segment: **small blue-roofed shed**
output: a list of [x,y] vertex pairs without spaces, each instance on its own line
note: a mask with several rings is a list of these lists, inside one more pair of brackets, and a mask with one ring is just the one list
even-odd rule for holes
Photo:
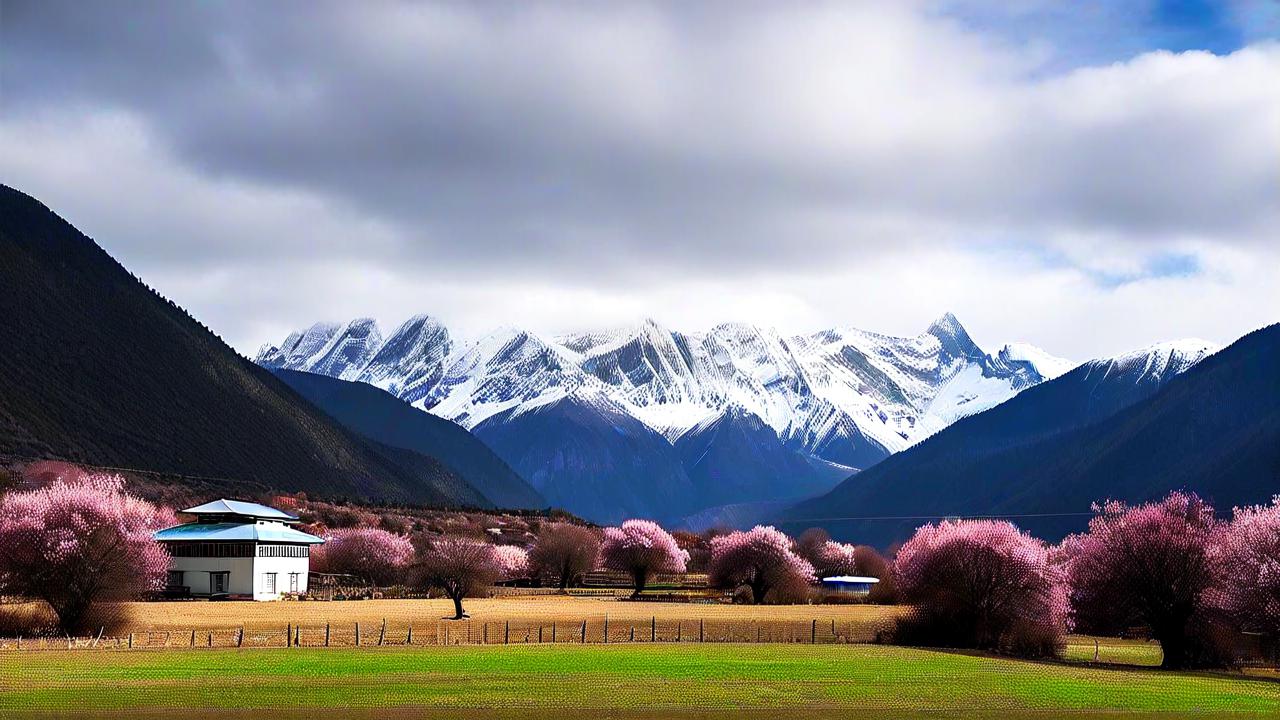
[[876,584],[880,582],[878,578],[861,576],[833,576],[821,579],[821,587],[828,593],[862,596],[868,595]]

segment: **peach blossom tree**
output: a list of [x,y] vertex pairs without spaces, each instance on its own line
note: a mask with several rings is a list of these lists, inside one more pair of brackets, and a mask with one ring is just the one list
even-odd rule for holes
[[166,550],[151,538],[153,532],[174,523],[173,513],[126,493],[121,477],[99,474],[68,473],[67,480],[58,479],[34,490],[10,492],[0,499],[0,593],[22,596],[46,602],[56,616],[59,629],[67,634],[83,631],[85,618],[96,603],[132,599],[162,586],[169,560]]
[[403,582],[406,569],[413,562],[414,548],[409,538],[379,528],[360,527],[356,528],[341,528],[329,531],[324,535],[325,543],[314,547],[311,552],[311,568],[314,572],[353,575],[374,586],[385,586]]
[[638,597],[653,576],[660,573],[684,573],[689,554],[680,548],[674,537],[653,521],[633,519],[624,522],[618,527],[605,528],[600,548],[600,563],[603,568],[627,573],[632,578],[634,590],[632,597]]
[[791,538],[771,526],[757,526],[749,531],[741,531],[714,538],[711,542],[710,576],[712,584],[724,588],[750,587],[753,604],[763,603],[770,590],[780,587],[794,587],[811,584],[814,580],[814,570],[812,565],[793,551]]
[[894,575],[902,601],[915,605],[915,613],[898,623],[899,640],[907,643],[995,650],[1031,656],[1053,655],[1067,629],[1069,608],[1064,573],[1051,548],[1041,541],[1022,532],[1008,521],[963,520],[924,525],[899,551],[894,564]]
[[1222,528],[1214,547],[1214,557],[1217,570],[1217,599],[1219,607],[1244,631],[1261,633],[1273,643],[1280,641],[1280,496],[1276,496],[1271,505],[1235,509],[1232,521]]

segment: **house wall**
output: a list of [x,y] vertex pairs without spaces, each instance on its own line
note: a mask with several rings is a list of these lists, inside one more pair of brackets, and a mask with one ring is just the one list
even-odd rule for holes
[[[306,592],[308,576],[309,558],[271,557],[258,557],[248,559],[254,562],[253,571],[253,595],[255,600],[276,600],[283,594],[290,592],[290,573],[298,573],[298,593]],[[267,573],[276,573],[276,590],[274,594],[268,592]]]
[[209,595],[211,590],[210,572],[229,572],[228,592],[234,594],[249,595],[254,594],[254,565],[256,557],[234,558],[172,557],[170,561],[170,569],[184,572],[182,584],[190,588],[192,595]]

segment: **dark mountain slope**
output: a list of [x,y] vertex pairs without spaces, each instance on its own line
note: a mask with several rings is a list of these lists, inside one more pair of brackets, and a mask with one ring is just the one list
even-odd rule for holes
[[348,431],[267,372],[243,358],[177,306],[151,291],[93,242],[33,198],[0,185],[0,400],[0,454],[13,458],[52,457],[93,464],[254,481],[276,489],[420,503],[489,505],[486,499],[435,459],[420,456],[407,463],[405,455],[379,447]]
[[[1109,498],[1137,501],[1152,498],[1179,487],[1198,491],[1224,511],[1235,505],[1263,502],[1280,490],[1280,325],[1254,332],[1163,383],[1152,395],[1106,415],[1104,406],[1079,402],[1078,389],[1093,376],[1086,366],[1028,391],[993,409],[958,422],[924,442],[850,478],[828,494],[801,503],[782,515],[792,529],[821,523],[839,537],[884,545],[905,538],[927,516],[990,514],[1051,515],[1016,519],[1020,525],[1052,540],[1082,528],[1088,517],[1058,515],[1062,513],[1086,513],[1092,501]],[[816,518],[910,517],[902,520],[820,520]],[[1063,417],[1074,418],[1078,425],[1063,427]]]
[[691,429],[676,439],[674,446],[694,487],[694,502],[697,509],[728,504],[804,497],[828,490],[847,474],[848,469],[837,469],[833,466],[817,467],[798,452],[784,446],[774,431],[755,415],[736,407],[730,407],[724,413]]
[[672,446],[662,436],[602,398],[586,399],[572,395],[528,410],[508,410],[489,417],[474,428],[472,432],[508,462],[552,504],[596,522],[613,523],[632,517],[644,517],[667,521],[677,519],[692,510],[693,487]]
[[352,430],[384,444],[411,450],[437,458],[498,506],[506,508],[539,508],[547,505],[541,495],[481,441],[456,424],[417,409],[385,391],[364,383],[344,381],[317,374],[286,370],[274,370],[275,375],[309,401]]

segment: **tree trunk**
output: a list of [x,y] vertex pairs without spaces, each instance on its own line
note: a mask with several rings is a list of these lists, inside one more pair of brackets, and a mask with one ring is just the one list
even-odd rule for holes
[[647,573],[641,572],[633,572],[634,591],[631,597],[634,599],[639,597],[646,584],[646,577]]
[[762,604],[766,595],[768,590],[767,583],[760,580],[757,580],[749,584],[752,591],[752,598],[753,604]]
[[451,595],[455,609],[455,615],[453,619],[457,620],[464,619],[468,616],[463,612],[462,601],[462,593]]

